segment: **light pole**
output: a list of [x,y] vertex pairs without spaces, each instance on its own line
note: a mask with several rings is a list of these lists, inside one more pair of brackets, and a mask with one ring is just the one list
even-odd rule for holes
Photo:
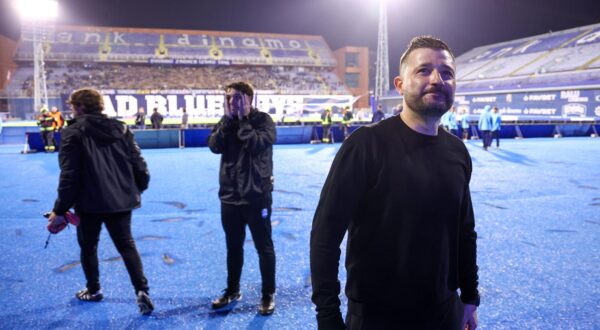
[[379,102],[380,98],[385,95],[389,88],[389,68],[388,45],[387,15],[386,0],[379,0],[379,14],[378,37],[377,49],[375,95],[374,93],[375,102]]
[[34,111],[39,111],[42,107],[48,105],[48,98],[44,54],[44,43],[50,42],[50,38],[52,35],[52,29],[54,21],[58,14],[58,5],[57,1],[49,0],[18,0],[16,5],[22,20],[23,31],[22,36],[23,41],[31,41],[33,48],[33,55],[34,73],[33,77],[34,97]]

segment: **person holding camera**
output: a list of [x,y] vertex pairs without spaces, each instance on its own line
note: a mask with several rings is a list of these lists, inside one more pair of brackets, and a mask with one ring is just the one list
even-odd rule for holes
[[274,298],[275,286],[275,253],[272,239],[271,214],[273,179],[272,147],[276,138],[275,124],[269,115],[251,106],[254,93],[252,86],[245,82],[236,82],[226,86],[225,114],[213,129],[208,139],[209,149],[216,154],[221,154],[219,198],[221,202],[221,219],[226,238],[227,256],[227,287],[221,296],[212,301],[212,309],[220,309],[241,299],[240,280],[243,263],[243,247],[245,239],[245,228],[248,224],[259,258],[259,263],[262,281],[262,298],[258,307],[259,314],[268,315],[273,313],[275,306]]
[[81,301],[98,302],[104,298],[99,279],[97,248],[102,224],[104,223],[114,244],[123,259],[136,293],[138,306],[142,314],[147,315],[155,309],[148,293],[148,282],[144,274],[142,262],[131,233],[131,221],[132,209],[140,207],[141,193],[147,189],[150,178],[146,163],[131,132],[125,123],[106,117],[103,113],[104,105],[101,93],[92,89],[79,89],[72,93],[68,101],[76,116],[62,132],[61,146],[59,154],[60,175],[57,198],[49,218],[49,232],[57,232],[66,222],[65,216],[70,208],[74,207],[76,215],[81,219],[77,229],[77,236],[81,251],[81,264],[87,281],[86,288],[77,292],[75,296]]

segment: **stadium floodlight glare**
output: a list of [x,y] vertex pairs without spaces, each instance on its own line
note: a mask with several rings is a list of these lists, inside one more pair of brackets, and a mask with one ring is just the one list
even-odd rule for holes
[[21,18],[28,20],[48,20],[56,18],[58,15],[58,2],[53,0],[16,0],[16,7]]

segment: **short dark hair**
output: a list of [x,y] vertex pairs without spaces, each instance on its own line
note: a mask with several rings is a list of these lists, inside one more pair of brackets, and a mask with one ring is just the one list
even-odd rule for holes
[[69,97],[67,103],[73,105],[76,109],[81,108],[84,114],[101,113],[104,109],[104,104],[102,96],[97,90],[89,88],[82,88],[74,91]]
[[454,61],[455,57],[452,51],[446,43],[440,39],[429,35],[424,36],[419,36],[412,39],[409,43],[405,52],[401,55],[400,61],[399,72],[402,73],[402,68],[411,52],[417,49],[424,48],[432,49],[445,50],[450,54]]
[[252,103],[252,100],[254,96],[254,89],[252,85],[250,83],[242,81],[231,83],[225,87],[225,91],[227,91],[230,89],[234,89],[243,93],[249,96]]

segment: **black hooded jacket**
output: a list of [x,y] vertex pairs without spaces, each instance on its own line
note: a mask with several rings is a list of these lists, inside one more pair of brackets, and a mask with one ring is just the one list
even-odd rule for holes
[[147,189],[150,178],[146,163],[141,154],[139,148],[126,124],[117,120],[108,118],[101,114],[86,114],[69,121],[69,125],[62,131],[59,158],[59,163],[61,171],[57,197],[53,210],[57,215],[63,215],[70,207],[75,207],[76,211],[95,214],[100,213],[114,213],[127,211],[140,206],[141,198],[141,192]]
[[274,123],[269,115],[254,108],[244,120],[232,119],[224,116],[213,129],[208,139],[209,148],[213,153],[221,154],[220,176],[219,180],[220,184],[219,196],[221,201],[226,204],[243,205],[264,201],[270,202],[273,188],[273,174],[272,147],[276,138],[276,132]]

